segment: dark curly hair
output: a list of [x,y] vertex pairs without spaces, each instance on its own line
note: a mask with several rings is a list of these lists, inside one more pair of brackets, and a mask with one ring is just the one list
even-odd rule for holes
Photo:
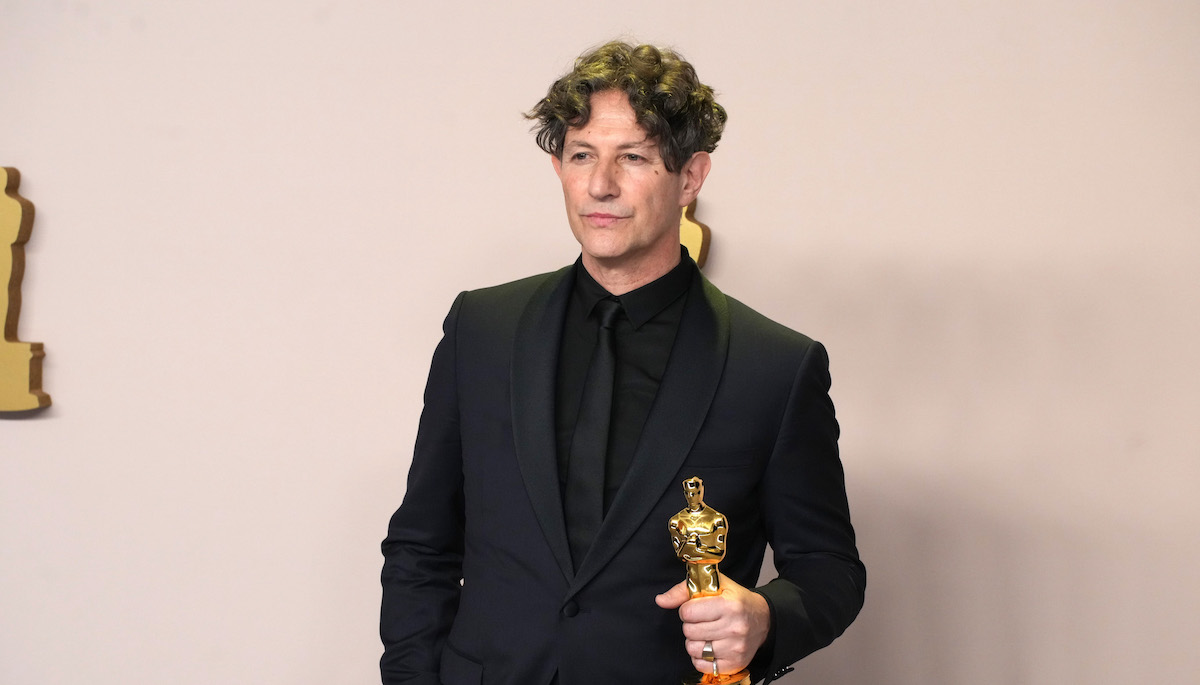
[[701,150],[711,153],[716,147],[727,119],[725,109],[715,101],[713,90],[700,82],[692,65],[672,50],[648,45],[635,46],[619,41],[613,41],[580,56],[571,72],[557,80],[550,88],[547,96],[525,115],[527,119],[536,120],[534,128],[538,145],[545,151],[561,159],[567,128],[585,126],[590,118],[590,99],[593,94],[609,90],[619,90],[627,95],[639,124],[658,145],[667,170],[676,174],[694,153]]

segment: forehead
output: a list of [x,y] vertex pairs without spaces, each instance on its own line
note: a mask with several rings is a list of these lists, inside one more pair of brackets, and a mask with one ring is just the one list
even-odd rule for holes
[[607,90],[592,95],[590,101],[590,112],[588,122],[582,126],[572,126],[567,129],[564,143],[569,144],[573,143],[586,144],[604,142],[613,142],[617,144],[626,145],[651,143],[646,131],[639,125],[627,95],[619,90]]

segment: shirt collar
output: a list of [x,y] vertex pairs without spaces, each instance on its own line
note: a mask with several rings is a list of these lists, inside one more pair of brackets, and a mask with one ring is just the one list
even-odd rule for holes
[[686,249],[681,246],[681,260],[673,269],[654,281],[618,297],[613,296],[591,276],[583,266],[581,257],[577,262],[575,286],[585,310],[590,316],[597,302],[605,298],[612,297],[621,303],[626,315],[635,329],[639,328],[662,311],[687,291],[690,286],[695,266]]

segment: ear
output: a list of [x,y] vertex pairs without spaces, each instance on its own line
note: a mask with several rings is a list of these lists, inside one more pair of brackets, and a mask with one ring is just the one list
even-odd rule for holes
[[709,153],[704,151],[697,151],[684,165],[680,172],[683,182],[679,204],[681,208],[691,204],[696,198],[711,168],[711,157]]
[[561,179],[561,159],[557,155],[551,154],[550,155],[551,162],[555,172]]

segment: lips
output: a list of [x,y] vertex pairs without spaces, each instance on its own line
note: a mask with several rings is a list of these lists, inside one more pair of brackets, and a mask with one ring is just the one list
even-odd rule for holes
[[628,217],[601,212],[587,213],[583,216],[593,224],[600,227],[608,227],[615,223],[619,220]]

